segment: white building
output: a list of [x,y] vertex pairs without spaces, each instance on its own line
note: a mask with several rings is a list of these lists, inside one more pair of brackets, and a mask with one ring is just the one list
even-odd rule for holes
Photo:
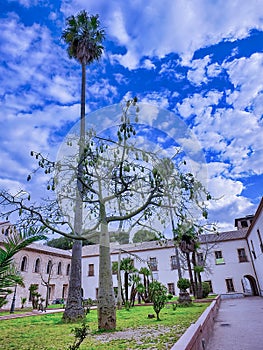
[[251,263],[255,272],[256,279],[260,295],[263,296],[263,198],[262,198],[255,215],[252,223],[248,230],[247,235],[247,240],[250,254]]
[[[38,291],[43,299],[48,298],[48,302],[50,303],[57,298],[66,298],[68,293],[68,288],[70,268],[71,258],[71,252],[46,246],[41,244],[33,243],[16,254],[14,258],[15,266],[23,278],[25,287],[17,286],[16,291],[16,307],[21,306],[21,298],[26,298],[25,306],[32,306],[31,300],[31,296],[28,288],[33,284],[38,286]],[[0,244],[4,241],[7,231],[6,231],[10,225],[9,221],[4,223],[0,223]],[[13,298],[13,294],[8,296],[8,303],[6,308],[10,308],[11,303]],[[48,286],[44,285],[49,281]]]
[[[198,257],[200,266],[205,261],[205,270],[202,274],[202,280],[209,282],[213,292],[224,296],[263,295],[263,197],[255,215],[235,220],[236,230],[216,234],[200,235],[200,247]],[[71,252],[34,243],[16,254],[15,263],[24,278],[25,288],[17,287],[16,307],[20,306],[20,297],[27,297],[27,304],[30,304],[29,286],[37,283],[41,295],[45,298],[47,289],[43,284],[42,277],[46,282],[52,265],[52,271],[48,291],[48,297],[49,301],[59,298],[67,298]],[[151,266],[153,277],[166,285],[170,293],[178,295],[179,291],[177,287],[178,275],[175,254],[175,250],[172,240],[161,245],[156,242],[148,242],[120,245],[111,243],[111,254],[112,262],[118,261],[120,251],[122,259],[129,256],[134,260],[134,267],[138,269],[144,267]],[[98,290],[99,262],[99,246],[95,245],[83,246],[82,275],[83,297],[96,299]],[[113,284],[117,289],[117,275],[113,275]],[[183,277],[188,278],[187,268],[183,268]],[[5,228],[8,223],[1,223],[0,229]],[[10,295],[8,307],[10,307],[13,295]],[[0,241],[4,239],[4,229],[0,239]]]
[[[205,270],[202,274],[202,280],[209,282],[212,291],[217,294],[230,295],[258,294],[257,281],[247,242],[247,229],[239,229],[235,231],[225,232],[217,234],[202,235],[200,238],[200,247],[198,257],[200,261],[200,266],[205,259]],[[166,285],[171,294],[178,295],[179,291],[177,287],[178,276],[178,272],[176,264],[175,249],[172,240],[166,243],[161,245],[157,241],[132,244],[125,244],[123,245],[111,244],[111,250],[112,262],[117,261],[120,250],[122,259],[130,256],[134,261],[134,267],[139,270],[142,266],[147,267],[147,262],[151,267],[154,278]],[[83,247],[83,267],[82,274],[84,298],[89,298],[96,299],[98,288],[98,283],[99,249],[98,245]],[[185,265],[183,271],[183,277],[188,278],[188,273]],[[117,287],[117,277],[113,276],[114,287]]]

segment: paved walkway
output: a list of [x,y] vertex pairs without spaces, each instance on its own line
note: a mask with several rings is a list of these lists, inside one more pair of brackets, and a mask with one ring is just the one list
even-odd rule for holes
[[19,318],[31,316],[36,316],[45,314],[49,313],[53,313],[60,312],[64,311],[64,309],[48,309],[46,312],[36,311],[21,313],[17,313],[15,312],[11,314],[0,316],[0,321],[3,320],[17,318]]
[[263,297],[247,297],[243,298],[222,300],[215,322],[212,335],[207,345],[206,350],[263,350]]

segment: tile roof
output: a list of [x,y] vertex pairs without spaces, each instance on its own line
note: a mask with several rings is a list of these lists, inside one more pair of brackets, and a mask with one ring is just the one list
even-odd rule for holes
[[[118,254],[119,250],[130,252],[143,251],[148,250],[163,249],[169,247],[174,247],[173,240],[168,240],[165,242],[160,244],[160,242],[156,241],[136,243],[123,244],[111,243],[110,248],[112,254]],[[241,230],[236,230],[218,233],[219,234],[208,234],[200,235],[199,238],[200,243],[210,243],[244,239],[246,238],[247,229],[239,229]],[[99,245],[87,245],[89,246],[84,246],[82,252],[83,257],[99,256]]]

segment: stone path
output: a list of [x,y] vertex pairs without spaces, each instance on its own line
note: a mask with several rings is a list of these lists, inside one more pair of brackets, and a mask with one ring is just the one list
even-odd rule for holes
[[215,322],[212,335],[205,349],[206,350],[263,350],[263,297],[246,297],[244,298],[222,300]]
[[11,319],[15,318],[19,318],[31,316],[35,316],[42,315],[46,313],[51,313],[62,312],[65,310],[63,309],[49,309],[45,312],[39,311],[36,310],[36,311],[21,313],[15,313],[15,312],[11,314],[0,316],[0,321],[3,320]]

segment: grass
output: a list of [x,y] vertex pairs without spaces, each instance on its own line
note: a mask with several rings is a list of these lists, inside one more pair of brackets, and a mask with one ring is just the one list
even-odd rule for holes
[[[195,322],[209,304],[207,303],[194,303],[189,307],[178,307],[174,311],[171,305],[167,305],[160,313],[161,322],[155,319],[149,319],[147,314],[154,314],[152,306],[138,306],[127,310],[123,309],[117,311],[117,327],[116,331],[120,331],[130,329],[134,332],[140,328],[147,327],[146,332],[141,340],[137,337],[126,339],[121,338],[104,342],[96,337],[100,335],[109,339],[111,334],[107,333],[99,333],[97,330],[97,310],[92,310],[87,316],[87,324],[91,334],[85,339],[80,348],[82,350],[93,350],[140,349],[166,349],[171,347],[189,326],[193,322]],[[53,314],[43,314],[36,316],[5,320],[1,320],[0,325],[0,348],[3,350],[11,350],[15,349],[26,350],[66,350],[73,343],[74,339],[72,329],[79,326],[78,324],[62,324],[61,319],[62,313],[57,313]],[[115,332],[111,332],[113,336]]]

